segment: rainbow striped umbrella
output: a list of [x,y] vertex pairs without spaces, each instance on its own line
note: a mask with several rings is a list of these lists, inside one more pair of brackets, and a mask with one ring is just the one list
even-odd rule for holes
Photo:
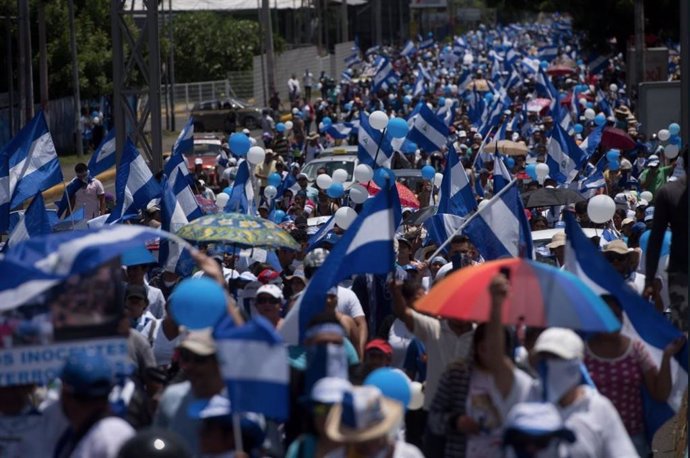
[[510,271],[510,292],[503,306],[502,320],[504,324],[513,325],[520,323],[537,327],[545,327],[556,326],[591,332],[612,332],[618,330],[621,324],[603,300],[573,274],[542,263],[519,258],[501,259],[462,269],[448,276],[432,288],[430,292],[415,304],[418,311],[449,318],[484,322],[489,319],[490,305],[489,285],[493,277],[503,269]]

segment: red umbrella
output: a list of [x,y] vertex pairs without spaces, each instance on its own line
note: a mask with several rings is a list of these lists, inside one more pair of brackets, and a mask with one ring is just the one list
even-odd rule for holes
[[553,76],[564,76],[571,75],[576,73],[575,69],[569,66],[565,65],[552,65],[547,68],[546,73]]
[[623,130],[608,126],[603,129],[601,140],[601,144],[604,148],[609,149],[615,148],[625,151],[635,148],[636,144],[634,140]]
[[[400,202],[402,207],[409,207],[417,209],[421,208],[420,207],[420,202],[412,191],[404,185],[396,181],[396,186],[399,196]],[[371,196],[376,195],[381,189],[371,180],[365,187]]]
[[527,112],[534,112],[539,113],[543,115],[548,111],[550,107],[551,101],[550,99],[542,98],[537,98],[532,100],[527,103]]

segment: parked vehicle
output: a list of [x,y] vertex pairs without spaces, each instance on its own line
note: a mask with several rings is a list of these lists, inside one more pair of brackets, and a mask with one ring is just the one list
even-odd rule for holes
[[190,115],[194,118],[194,124],[195,132],[217,132],[232,133],[239,127],[253,129],[258,128],[261,115],[261,108],[251,106],[234,98],[226,98],[228,99],[203,101],[195,104]]

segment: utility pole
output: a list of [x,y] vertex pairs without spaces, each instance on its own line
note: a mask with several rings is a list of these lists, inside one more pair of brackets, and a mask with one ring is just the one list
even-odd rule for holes
[[348,7],[347,0],[342,0],[341,7],[341,31],[340,42],[343,43],[348,41]]
[[9,125],[10,137],[13,137],[16,131],[15,114],[15,106],[14,77],[13,52],[11,22],[10,16],[5,16],[6,42],[6,59],[7,65],[8,91],[9,113]]
[[81,108],[79,76],[78,71],[78,61],[74,12],[74,5],[73,0],[68,0],[69,30],[70,28],[70,49],[72,60],[72,75],[74,106],[74,138],[77,155],[80,160],[83,156],[83,148],[80,115]]
[[688,0],[680,0],[680,19],[681,67],[681,137],[684,145],[688,145],[690,138],[690,6]]
[[265,34],[266,67],[267,75],[268,92],[267,97],[270,98],[275,90],[274,59],[274,55],[272,31],[272,24],[270,14],[270,0],[262,0],[262,10],[263,26]]
[[172,5],[172,0],[168,0],[169,12],[169,41],[170,45],[169,56],[169,65],[168,72],[170,87],[170,104],[172,113],[171,118],[171,130],[176,131],[175,116],[175,98],[174,94],[175,84],[175,73],[174,71],[175,67],[174,56],[175,52],[174,37],[174,27],[173,25],[174,17]]
[[44,111],[46,110],[49,98],[48,71],[47,62],[46,28],[45,19],[45,9],[44,0],[38,0],[38,28],[39,50],[39,72],[40,94],[40,99],[41,106]]
[[375,45],[383,45],[382,36],[382,9],[381,0],[374,0],[374,14],[375,36]]
[[32,56],[30,25],[30,14],[28,0],[18,0],[19,49],[19,64],[20,68],[19,77],[20,99],[20,125],[22,126],[33,118],[33,89]]
[[645,56],[644,23],[644,0],[635,0],[634,7],[634,21],[635,43],[635,65],[636,69],[635,76],[636,84],[634,88],[636,94],[639,94],[639,84],[644,81],[645,71]]

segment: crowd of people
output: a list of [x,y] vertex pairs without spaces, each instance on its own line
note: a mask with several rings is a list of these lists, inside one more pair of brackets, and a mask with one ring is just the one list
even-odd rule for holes
[[[580,34],[570,28],[567,18],[555,17],[548,24],[518,24],[490,29],[485,26],[444,43],[426,39],[408,46],[356,51],[339,84],[328,85],[324,74],[317,80],[307,69],[301,81],[295,75],[289,80],[290,120],[281,122],[268,110],[261,120],[262,137],[249,140],[265,146],[265,158],[253,167],[246,183],[238,183],[243,156],[232,151],[218,156],[218,189],[211,190],[205,170],[192,171],[194,193],[208,212],[222,210],[236,187],[254,183],[256,215],[275,222],[298,242],[300,249],[252,250],[218,243],[202,244],[191,253],[196,266],[192,278],[214,281],[236,326],[259,315],[277,331],[348,228],[315,226],[311,217],[334,217],[342,207],[363,207],[311,180],[300,170],[330,146],[358,145],[363,118],[376,111],[404,119],[415,115],[424,103],[449,130],[445,143],[435,150],[400,141],[385,165],[424,170],[425,179],[413,190],[419,206],[406,208],[392,244],[397,259],[391,275],[358,274],[329,289],[321,311],[309,319],[302,342],[288,347],[290,416],[284,421],[256,412],[234,412],[220,360],[228,360],[211,329],[185,330],[174,314],[177,287],[191,280],[145,256],[123,260],[124,319],[121,327],[135,371],[117,375],[107,359],[89,351],[70,355],[54,384],[0,387],[0,456],[111,457],[400,457],[646,457],[653,453],[644,395],[662,404],[669,399],[680,374],[675,358],[685,348],[688,329],[687,254],[687,148],[682,148],[676,127],[645,136],[625,87],[625,65],[620,56],[610,56],[599,71],[581,60]],[[445,240],[432,240],[425,224],[409,220],[437,202],[441,182],[426,178],[428,167],[443,175],[452,150],[465,170],[475,206],[492,199],[497,177],[505,170],[522,193],[543,189],[569,189],[582,196],[577,203],[525,208],[531,231],[556,229],[549,242],[536,248],[539,259],[565,270],[568,256],[565,216],[573,214],[581,228],[596,228],[592,243],[632,292],[649,300],[648,307],[672,322],[682,336],[664,343],[656,360],[641,336],[629,333],[626,304],[612,292],[600,297],[624,326],[614,333],[582,333],[559,327],[540,328],[501,321],[513,284],[504,273],[493,276],[487,291],[491,310],[484,323],[422,314],[414,305],[447,277],[487,261],[477,240],[460,232]],[[94,215],[106,212],[103,189],[81,164],[76,171]],[[558,133],[564,131],[585,158],[562,177],[559,173],[572,158],[566,151],[553,163]],[[608,194],[617,208],[608,222],[592,222],[587,198]],[[153,202],[129,223],[161,227],[160,203]],[[525,150],[507,155],[484,151],[499,141],[511,141]],[[630,143],[630,148],[609,148],[603,132],[610,129]],[[684,452],[687,427],[680,419],[674,440]],[[549,164],[549,175],[536,176],[536,164]],[[380,78],[382,67],[389,64],[391,71]],[[322,92],[312,103],[312,88]]]

